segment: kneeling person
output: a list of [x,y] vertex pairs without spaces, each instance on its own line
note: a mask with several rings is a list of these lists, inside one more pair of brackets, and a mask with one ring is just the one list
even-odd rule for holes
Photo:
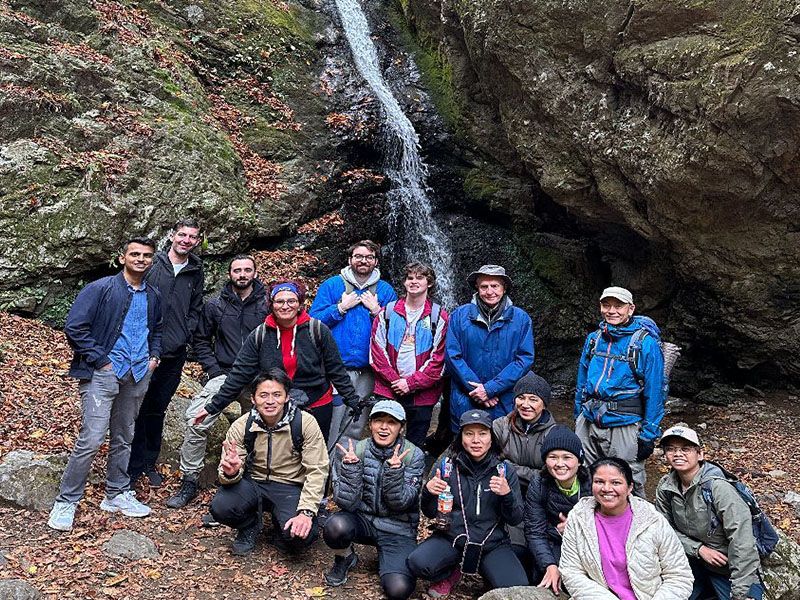
[[218,473],[221,487],[212,500],[210,512],[217,521],[239,530],[233,545],[233,554],[243,555],[251,553],[263,525],[261,513],[262,509],[271,511],[276,546],[289,552],[302,550],[313,542],[318,535],[316,515],[323,493],[329,462],[324,438],[314,417],[296,407],[289,397],[291,381],[284,371],[274,368],[256,378],[253,399],[254,408],[233,423],[227,434]]
[[353,542],[377,546],[381,584],[384,592],[390,600],[405,600],[413,593],[416,583],[406,564],[406,559],[416,546],[416,537],[419,518],[418,501],[425,461],[423,452],[409,441],[403,439],[401,432],[406,420],[405,410],[397,401],[381,400],[373,406],[369,418],[371,437],[360,441],[354,446],[350,439],[347,448],[337,443],[342,455],[341,464],[335,466],[339,476],[334,478],[334,500],[342,510],[329,518],[324,529],[323,537],[327,545],[337,551],[333,567],[324,577],[329,585],[337,586],[346,583],[348,571],[357,564],[357,556],[352,547]]

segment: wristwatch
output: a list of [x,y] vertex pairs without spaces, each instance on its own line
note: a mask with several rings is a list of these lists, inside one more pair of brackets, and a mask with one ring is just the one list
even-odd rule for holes
[[306,509],[303,509],[298,511],[298,515],[303,515],[305,516],[313,519],[316,515],[310,510]]

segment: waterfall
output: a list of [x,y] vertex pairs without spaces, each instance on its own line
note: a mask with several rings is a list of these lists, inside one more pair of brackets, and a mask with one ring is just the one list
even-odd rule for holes
[[372,40],[370,28],[358,0],[336,0],[338,11],[357,68],[377,97],[385,115],[388,139],[384,168],[392,183],[389,194],[389,220],[390,238],[398,246],[402,247],[409,258],[416,258],[431,265],[437,273],[437,296],[444,306],[451,309],[457,305],[454,290],[451,253],[447,239],[432,216],[432,209],[426,186],[427,168],[420,156],[419,138],[411,123],[387,85],[380,70],[376,48]]

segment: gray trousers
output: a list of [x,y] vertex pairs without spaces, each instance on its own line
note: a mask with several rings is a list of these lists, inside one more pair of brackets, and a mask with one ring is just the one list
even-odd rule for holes
[[94,458],[105,439],[108,431],[110,440],[108,453],[106,483],[106,497],[112,498],[129,489],[129,477],[127,473],[136,418],[149,384],[151,372],[147,373],[140,382],[135,382],[130,372],[123,379],[118,379],[113,370],[94,370],[91,380],[82,380],[79,386],[82,408],[82,420],[79,435],[61,480],[60,493],[56,500],[60,502],[77,503],[83,495],[88,475]]
[[[350,410],[346,407],[335,436],[331,436],[331,444],[340,433],[343,432],[339,443],[346,447],[348,439],[352,439],[356,442],[362,439],[364,429],[367,423],[371,406],[366,406],[362,412],[358,420],[350,421],[349,414]],[[347,371],[356,392],[360,400],[370,399],[374,389],[374,372],[368,367],[362,369]]]
[[[203,469],[208,437],[208,431],[226,411],[222,411],[214,415],[209,415],[198,425],[193,425],[194,415],[210,401],[220,390],[226,379],[227,375],[221,375],[209,380],[203,388],[194,398],[186,410],[187,427],[180,453],[180,469],[184,477],[196,478]],[[249,385],[242,391],[242,396],[249,395]]]
[[586,464],[590,465],[600,458],[613,457],[618,457],[628,462],[633,472],[634,486],[634,495],[645,499],[645,486],[646,478],[645,465],[643,461],[637,461],[639,424],[634,424],[609,428],[602,428],[589,421],[581,413],[576,420],[575,431],[582,443],[585,455]]

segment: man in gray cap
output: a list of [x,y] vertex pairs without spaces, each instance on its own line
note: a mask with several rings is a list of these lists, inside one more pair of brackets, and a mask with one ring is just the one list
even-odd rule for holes
[[600,295],[600,311],[602,319],[598,329],[587,336],[578,368],[574,413],[576,420],[575,432],[581,440],[588,465],[600,458],[615,456],[627,461],[633,470],[635,494],[644,498],[645,471],[644,462],[653,452],[656,440],[660,434],[659,426],[664,414],[664,403],[666,396],[663,355],[660,345],[660,330],[649,317],[634,316],[635,305],[631,291],[620,287],[608,287]]
[[470,303],[458,307],[451,314],[446,342],[446,362],[452,378],[451,399],[451,429],[457,431],[461,415],[468,410],[478,408],[488,411],[493,419],[508,414],[514,407],[514,384],[532,368],[534,359],[534,338],[531,318],[524,310],[514,306],[508,294],[513,282],[502,266],[484,264],[479,270],[471,273],[467,280],[475,292]]

